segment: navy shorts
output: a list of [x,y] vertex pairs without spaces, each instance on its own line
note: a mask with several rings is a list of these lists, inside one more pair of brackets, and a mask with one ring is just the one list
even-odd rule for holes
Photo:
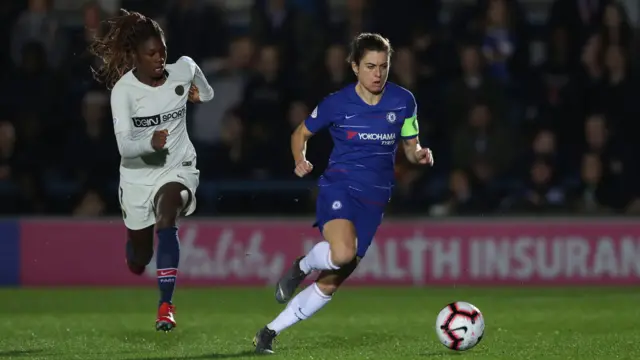
[[316,224],[313,226],[317,226],[322,233],[324,225],[328,222],[335,219],[345,219],[351,221],[355,226],[357,238],[357,256],[361,258],[365,255],[368,249],[371,244],[384,215],[384,210],[389,200],[389,195],[390,191],[386,189],[378,189],[371,191],[364,191],[358,187],[340,183],[328,185],[320,185],[316,205]]

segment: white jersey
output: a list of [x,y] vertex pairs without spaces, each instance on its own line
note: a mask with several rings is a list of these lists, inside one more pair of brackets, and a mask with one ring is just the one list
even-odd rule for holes
[[[213,91],[197,64],[189,57],[183,56],[176,63],[165,65],[168,76],[164,84],[156,87],[149,86],[140,82],[130,70],[114,85],[111,95],[111,105],[113,116],[114,129],[121,157],[120,174],[122,180],[132,184],[153,185],[168,172],[181,167],[196,168],[196,153],[187,133],[186,120],[186,109],[191,83],[197,86],[202,101],[210,101],[213,97]],[[154,131],[168,130],[167,144],[163,150],[157,152],[152,148],[151,139]]]

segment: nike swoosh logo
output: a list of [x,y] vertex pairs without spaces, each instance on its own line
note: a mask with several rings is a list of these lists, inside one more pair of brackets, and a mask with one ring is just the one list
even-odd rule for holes
[[345,119],[349,119],[354,117],[358,115],[352,115],[348,116],[350,115],[345,115]]
[[165,272],[161,271],[160,274],[160,276],[164,276],[169,275],[173,272],[169,271]]

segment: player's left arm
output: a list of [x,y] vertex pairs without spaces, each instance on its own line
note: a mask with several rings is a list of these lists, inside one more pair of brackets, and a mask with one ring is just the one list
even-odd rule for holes
[[208,82],[205,75],[200,68],[195,62],[194,60],[187,56],[182,56],[178,61],[183,61],[187,63],[193,75],[192,83],[197,89],[198,93],[198,97],[201,102],[206,102],[211,100],[214,96],[214,91]]
[[417,105],[413,96],[412,95],[410,100],[407,105],[407,112],[408,116],[404,119],[403,125],[401,129],[401,137],[403,140],[403,144],[405,155],[410,162],[416,164],[426,164],[433,165],[433,156],[429,148],[422,148],[419,141],[419,127],[417,115]]

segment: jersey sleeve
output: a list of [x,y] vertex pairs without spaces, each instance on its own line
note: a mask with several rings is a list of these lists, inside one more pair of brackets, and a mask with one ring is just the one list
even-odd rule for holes
[[401,129],[401,137],[404,139],[412,139],[418,137],[419,133],[419,128],[417,116],[417,104],[413,95],[409,92],[409,98],[407,102],[405,119],[403,125]]
[[132,124],[131,120],[132,116],[131,111],[130,100],[125,90],[117,86],[111,91],[111,107],[113,118],[114,130],[118,147],[121,157],[126,158],[134,158],[155,152],[152,146],[150,138],[136,139],[135,141],[132,136]]
[[319,131],[330,126],[333,121],[334,117],[331,97],[327,97],[318,104],[307,118],[304,123],[307,128],[310,132],[315,134]]
[[183,56],[177,61],[182,61],[186,63],[190,70],[190,75],[194,84],[198,89],[201,101],[206,102],[211,100],[214,96],[214,91],[208,82],[207,78],[199,67],[193,59],[187,56]]

